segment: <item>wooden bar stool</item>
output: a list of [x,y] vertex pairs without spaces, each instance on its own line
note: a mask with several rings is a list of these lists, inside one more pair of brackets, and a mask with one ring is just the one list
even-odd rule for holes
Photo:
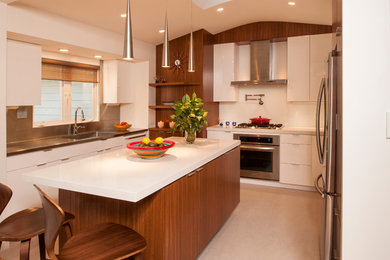
[[37,186],[33,185],[37,188],[41,197],[43,207],[46,220],[45,233],[45,243],[47,252],[51,260],[73,260],[77,259],[90,260],[102,260],[125,259],[132,257],[134,259],[142,259],[141,253],[146,247],[146,242],[144,238],[135,231],[123,225],[111,223],[105,223],[97,225],[80,233],[75,235],[66,241],[59,253],[59,255],[55,255],[54,250],[54,245],[60,229],[65,217],[63,210]]
[[[0,223],[0,249],[2,241],[21,242],[20,249],[20,260],[29,259],[30,244],[31,238],[37,236],[39,237],[40,255],[40,260],[45,260],[45,246],[44,242],[45,220],[44,212],[42,208],[30,208],[18,212],[8,217]],[[12,197],[12,190],[7,186],[0,183],[0,215]],[[71,214],[66,212],[64,220],[61,225],[67,227],[70,234],[72,233],[70,224],[69,222],[75,217]]]

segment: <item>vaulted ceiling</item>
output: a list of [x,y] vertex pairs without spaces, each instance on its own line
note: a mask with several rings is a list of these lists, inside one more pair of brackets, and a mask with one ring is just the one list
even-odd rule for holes
[[[209,8],[204,10],[190,0],[131,0],[131,7],[134,38],[155,44],[161,43],[163,35],[158,31],[163,28],[165,11],[168,10],[169,26],[169,35],[170,39],[189,33],[191,22],[191,3],[192,5],[192,22],[194,31],[203,28],[214,34],[244,24],[260,21],[280,21],[324,24],[331,25],[332,0],[295,0],[295,6],[288,5],[288,1],[294,0],[233,0]],[[18,6],[27,6],[39,9],[122,34],[124,30],[124,18],[120,18],[120,14],[125,13],[126,5],[126,0],[17,0],[10,4]],[[224,7],[224,12],[216,12],[219,7]],[[195,2],[203,2],[199,0]]]

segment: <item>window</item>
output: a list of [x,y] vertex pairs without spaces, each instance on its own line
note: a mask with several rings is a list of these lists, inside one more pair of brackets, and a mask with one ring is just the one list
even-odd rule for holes
[[35,127],[53,125],[69,124],[74,122],[74,115],[75,111],[79,106],[83,109],[86,121],[98,121],[98,112],[99,106],[97,77],[98,73],[98,67],[86,65],[81,65],[84,67],[75,67],[73,63],[71,67],[68,62],[67,65],[57,64],[55,60],[56,64],[42,62],[42,86],[41,105],[34,106],[33,119]]

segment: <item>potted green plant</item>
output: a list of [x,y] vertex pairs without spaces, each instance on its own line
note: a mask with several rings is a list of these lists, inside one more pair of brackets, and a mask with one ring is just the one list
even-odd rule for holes
[[176,122],[171,132],[175,132],[177,128],[183,136],[183,132],[185,132],[185,138],[186,142],[190,144],[194,143],[196,136],[196,132],[201,132],[203,125],[207,125],[206,117],[209,112],[203,109],[203,103],[202,99],[197,97],[196,93],[194,92],[191,99],[187,93],[183,96],[181,102],[180,100],[175,102],[173,107],[176,113],[170,116]]

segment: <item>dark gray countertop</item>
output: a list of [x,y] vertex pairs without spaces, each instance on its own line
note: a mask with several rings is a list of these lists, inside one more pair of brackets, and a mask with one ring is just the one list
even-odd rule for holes
[[[55,136],[43,138],[22,141],[16,142],[7,143],[7,156],[17,155],[19,154],[42,150],[50,149],[58,147],[89,142],[98,140],[102,140],[124,135],[133,135],[138,133],[142,133],[147,131],[147,129],[137,128],[131,128],[125,131],[109,131],[87,132],[81,133],[74,137],[69,135]],[[87,135],[89,134],[94,135],[94,133],[103,133],[103,135],[95,134],[97,135],[87,138],[82,138],[78,139],[77,137],[83,135]]]

